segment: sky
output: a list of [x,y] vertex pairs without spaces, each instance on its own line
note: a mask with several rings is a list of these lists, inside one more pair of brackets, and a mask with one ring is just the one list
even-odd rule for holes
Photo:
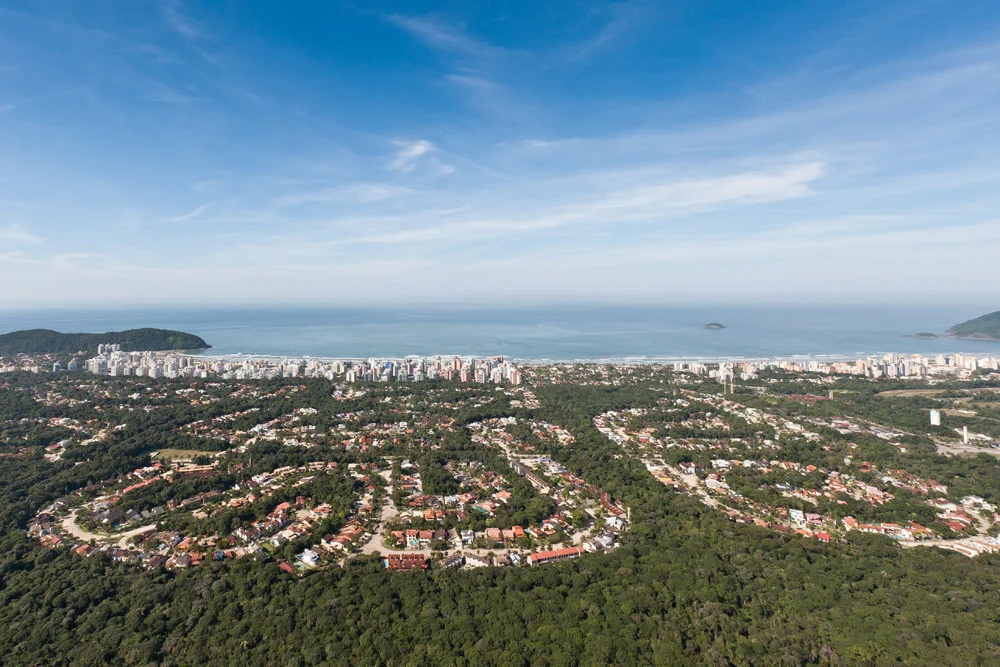
[[991,1],[643,2],[399,2],[0,0],[0,308],[176,304],[327,304],[331,305],[569,303],[1000,303],[1000,4]]

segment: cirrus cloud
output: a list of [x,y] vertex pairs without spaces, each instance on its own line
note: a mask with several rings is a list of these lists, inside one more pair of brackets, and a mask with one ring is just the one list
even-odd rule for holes
[[388,168],[394,171],[398,171],[402,173],[409,173],[414,169],[421,157],[431,152],[435,149],[434,145],[428,141],[423,139],[412,141],[398,141],[394,142],[399,149],[389,163]]

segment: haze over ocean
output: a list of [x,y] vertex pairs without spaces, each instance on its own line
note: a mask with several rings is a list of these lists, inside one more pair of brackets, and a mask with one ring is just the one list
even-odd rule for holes
[[[207,354],[244,354],[357,358],[447,354],[487,356],[502,355],[513,359],[564,360],[709,358],[764,358],[806,356],[849,358],[893,352],[931,354],[958,352],[989,355],[1000,355],[1000,341],[910,338],[907,334],[926,331],[940,333],[952,325],[994,309],[987,306],[798,307],[784,306],[560,306],[521,308],[159,308],[116,310],[44,310],[0,311],[0,332],[44,327],[64,332],[99,332],[148,326],[175,329],[199,335],[214,347]],[[723,323],[725,330],[705,330],[700,326],[709,322]]]

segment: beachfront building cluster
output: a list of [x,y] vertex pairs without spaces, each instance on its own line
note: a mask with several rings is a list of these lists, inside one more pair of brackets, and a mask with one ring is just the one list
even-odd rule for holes
[[710,364],[695,362],[674,362],[674,370],[694,373],[726,381],[737,379],[749,380],[756,379],[761,371],[774,370],[797,373],[810,372],[814,373],[851,375],[873,378],[930,378],[944,376],[966,378],[976,371],[1000,371],[1000,358],[960,354],[940,354],[935,356],[888,354],[850,361],[795,360],[733,361]]
[[[544,368],[548,380],[568,380],[582,369],[593,372],[595,364],[515,365],[501,357],[478,358],[451,356],[327,360],[311,358],[246,357],[241,355],[221,357],[195,356],[170,352],[123,352],[118,345],[101,345],[96,356],[84,362],[74,357],[67,362],[52,354],[0,357],[0,372],[58,372],[85,370],[94,374],[118,377],[249,379],[267,379],[305,377],[323,378],[351,383],[366,381],[418,381],[430,379],[444,379],[470,382],[520,385],[524,371],[533,376]],[[751,360],[676,361],[666,365],[676,371],[711,377],[723,382],[758,379],[760,372],[816,373],[874,378],[943,378],[968,379],[974,374],[1000,371],[1000,357],[952,353],[933,355],[888,354],[852,360],[789,359]],[[620,369],[637,368],[643,363],[603,364],[605,374]]]
[[417,381],[439,379],[458,380],[464,383],[472,382],[520,385],[521,374],[517,367],[502,357],[479,358],[447,357],[408,357],[400,359],[330,360],[291,358],[204,358],[172,353],[142,352],[123,352],[116,346],[102,346],[97,356],[87,360],[85,366],[89,373],[119,377],[184,378],[203,378],[214,377],[239,380],[308,377],[344,381],[349,383],[379,381]]

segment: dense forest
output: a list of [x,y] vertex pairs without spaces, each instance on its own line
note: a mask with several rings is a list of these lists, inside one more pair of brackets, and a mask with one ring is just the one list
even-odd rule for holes
[[[536,387],[542,407],[528,413],[567,428],[576,439],[572,447],[552,446],[548,454],[631,507],[632,527],[618,550],[542,567],[385,572],[375,557],[363,557],[297,578],[282,573],[273,563],[240,558],[172,572],[113,563],[104,554],[82,559],[65,550],[47,551],[31,544],[22,531],[32,511],[68,491],[128,470],[143,460],[157,432],[173,426],[169,411],[129,412],[129,427],[83,458],[50,465],[37,457],[0,459],[0,649],[4,664],[449,664],[453,665],[704,664],[725,665],[998,664],[1000,656],[1000,556],[970,558],[936,549],[902,550],[889,539],[855,532],[845,542],[828,544],[736,523],[657,482],[638,461],[624,456],[593,427],[592,416],[631,405],[652,408],[663,391],[654,386],[593,387],[566,383]],[[20,394],[0,387],[0,417],[22,414],[44,417],[49,409],[18,402]],[[329,399],[329,386],[317,380],[283,401],[282,409]],[[262,467],[306,457],[303,452],[275,446],[260,453]],[[458,414],[459,424],[510,408],[474,407]],[[464,435],[448,442],[449,455],[469,446]],[[216,414],[241,407],[232,399],[210,407]],[[162,502],[164,489],[149,487],[150,502]],[[954,467],[971,473],[978,463],[955,460]],[[22,375],[11,383],[28,388],[38,380]],[[360,409],[361,400],[339,409]]]
[[152,328],[142,328],[117,332],[95,333],[62,333],[45,329],[21,330],[0,335],[0,356],[20,354],[70,354],[80,352],[96,353],[99,344],[120,344],[123,351],[200,350],[210,347],[203,339],[192,334],[176,331]]
[[902,552],[881,540],[860,536],[854,543],[829,547],[730,523],[684,499],[659,497],[652,490],[632,543],[607,556],[591,556],[551,567],[395,574],[382,572],[377,562],[358,559],[345,570],[333,569],[298,579],[285,576],[271,564],[239,561],[176,572],[134,570],[97,558],[88,559],[33,549],[9,536],[0,560],[0,647],[8,664],[73,661],[79,664],[410,664],[810,664],[996,664],[998,658],[997,559],[970,559],[933,550]]

